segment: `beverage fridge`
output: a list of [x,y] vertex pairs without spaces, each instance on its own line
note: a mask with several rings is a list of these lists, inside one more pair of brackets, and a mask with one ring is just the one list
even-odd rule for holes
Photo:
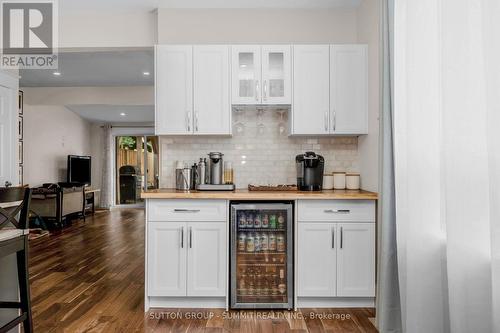
[[231,203],[231,261],[230,290],[231,308],[236,309],[293,309],[293,207],[292,203],[245,203]]

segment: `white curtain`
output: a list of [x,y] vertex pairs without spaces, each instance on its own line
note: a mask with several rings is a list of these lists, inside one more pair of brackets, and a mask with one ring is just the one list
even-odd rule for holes
[[500,332],[500,192],[500,70],[499,37],[500,6],[498,0],[397,0],[395,4],[395,40],[394,125],[397,245],[403,331],[408,332]]
[[103,129],[103,145],[102,168],[101,192],[100,201],[100,207],[102,208],[109,209],[112,205],[112,189],[112,178],[113,174],[112,165],[113,156],[112,151],[112,134],[111,136],[112,126],[110,125],[104,125],[102,129]]

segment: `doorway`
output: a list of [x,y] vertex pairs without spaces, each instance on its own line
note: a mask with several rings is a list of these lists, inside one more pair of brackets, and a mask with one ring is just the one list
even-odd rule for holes
[[140,196],[142,190],[159,189],[159,141],[157,136],[137,135],[122,135],[115,137],[115,143],[116,147],[115,152],[116,156],[115,171],[116,186],[115,191],[116,205],[143,205],[144,203]]

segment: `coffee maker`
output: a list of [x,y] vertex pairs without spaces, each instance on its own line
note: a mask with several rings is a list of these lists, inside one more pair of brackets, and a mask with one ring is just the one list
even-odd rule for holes
[[298,190],[303,191],[321,191],[322,189],[323,178],[324,168],[324,158],[320,155],[318,155],[313,152],[306,152],[305,154],[297,155],[296,158],[297,180],[297,184]]

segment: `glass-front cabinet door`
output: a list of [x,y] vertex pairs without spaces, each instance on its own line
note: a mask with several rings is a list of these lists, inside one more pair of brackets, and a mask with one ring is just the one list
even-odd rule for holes
[[261,90],[262,90],[261,77],[261,48],[257,45],[237,45],[232,47],[232,104],[260,104],[262,99]]
[[288,45],[270,45],[268,46],[262,46],[262,104],[291,104],[291,47]]

